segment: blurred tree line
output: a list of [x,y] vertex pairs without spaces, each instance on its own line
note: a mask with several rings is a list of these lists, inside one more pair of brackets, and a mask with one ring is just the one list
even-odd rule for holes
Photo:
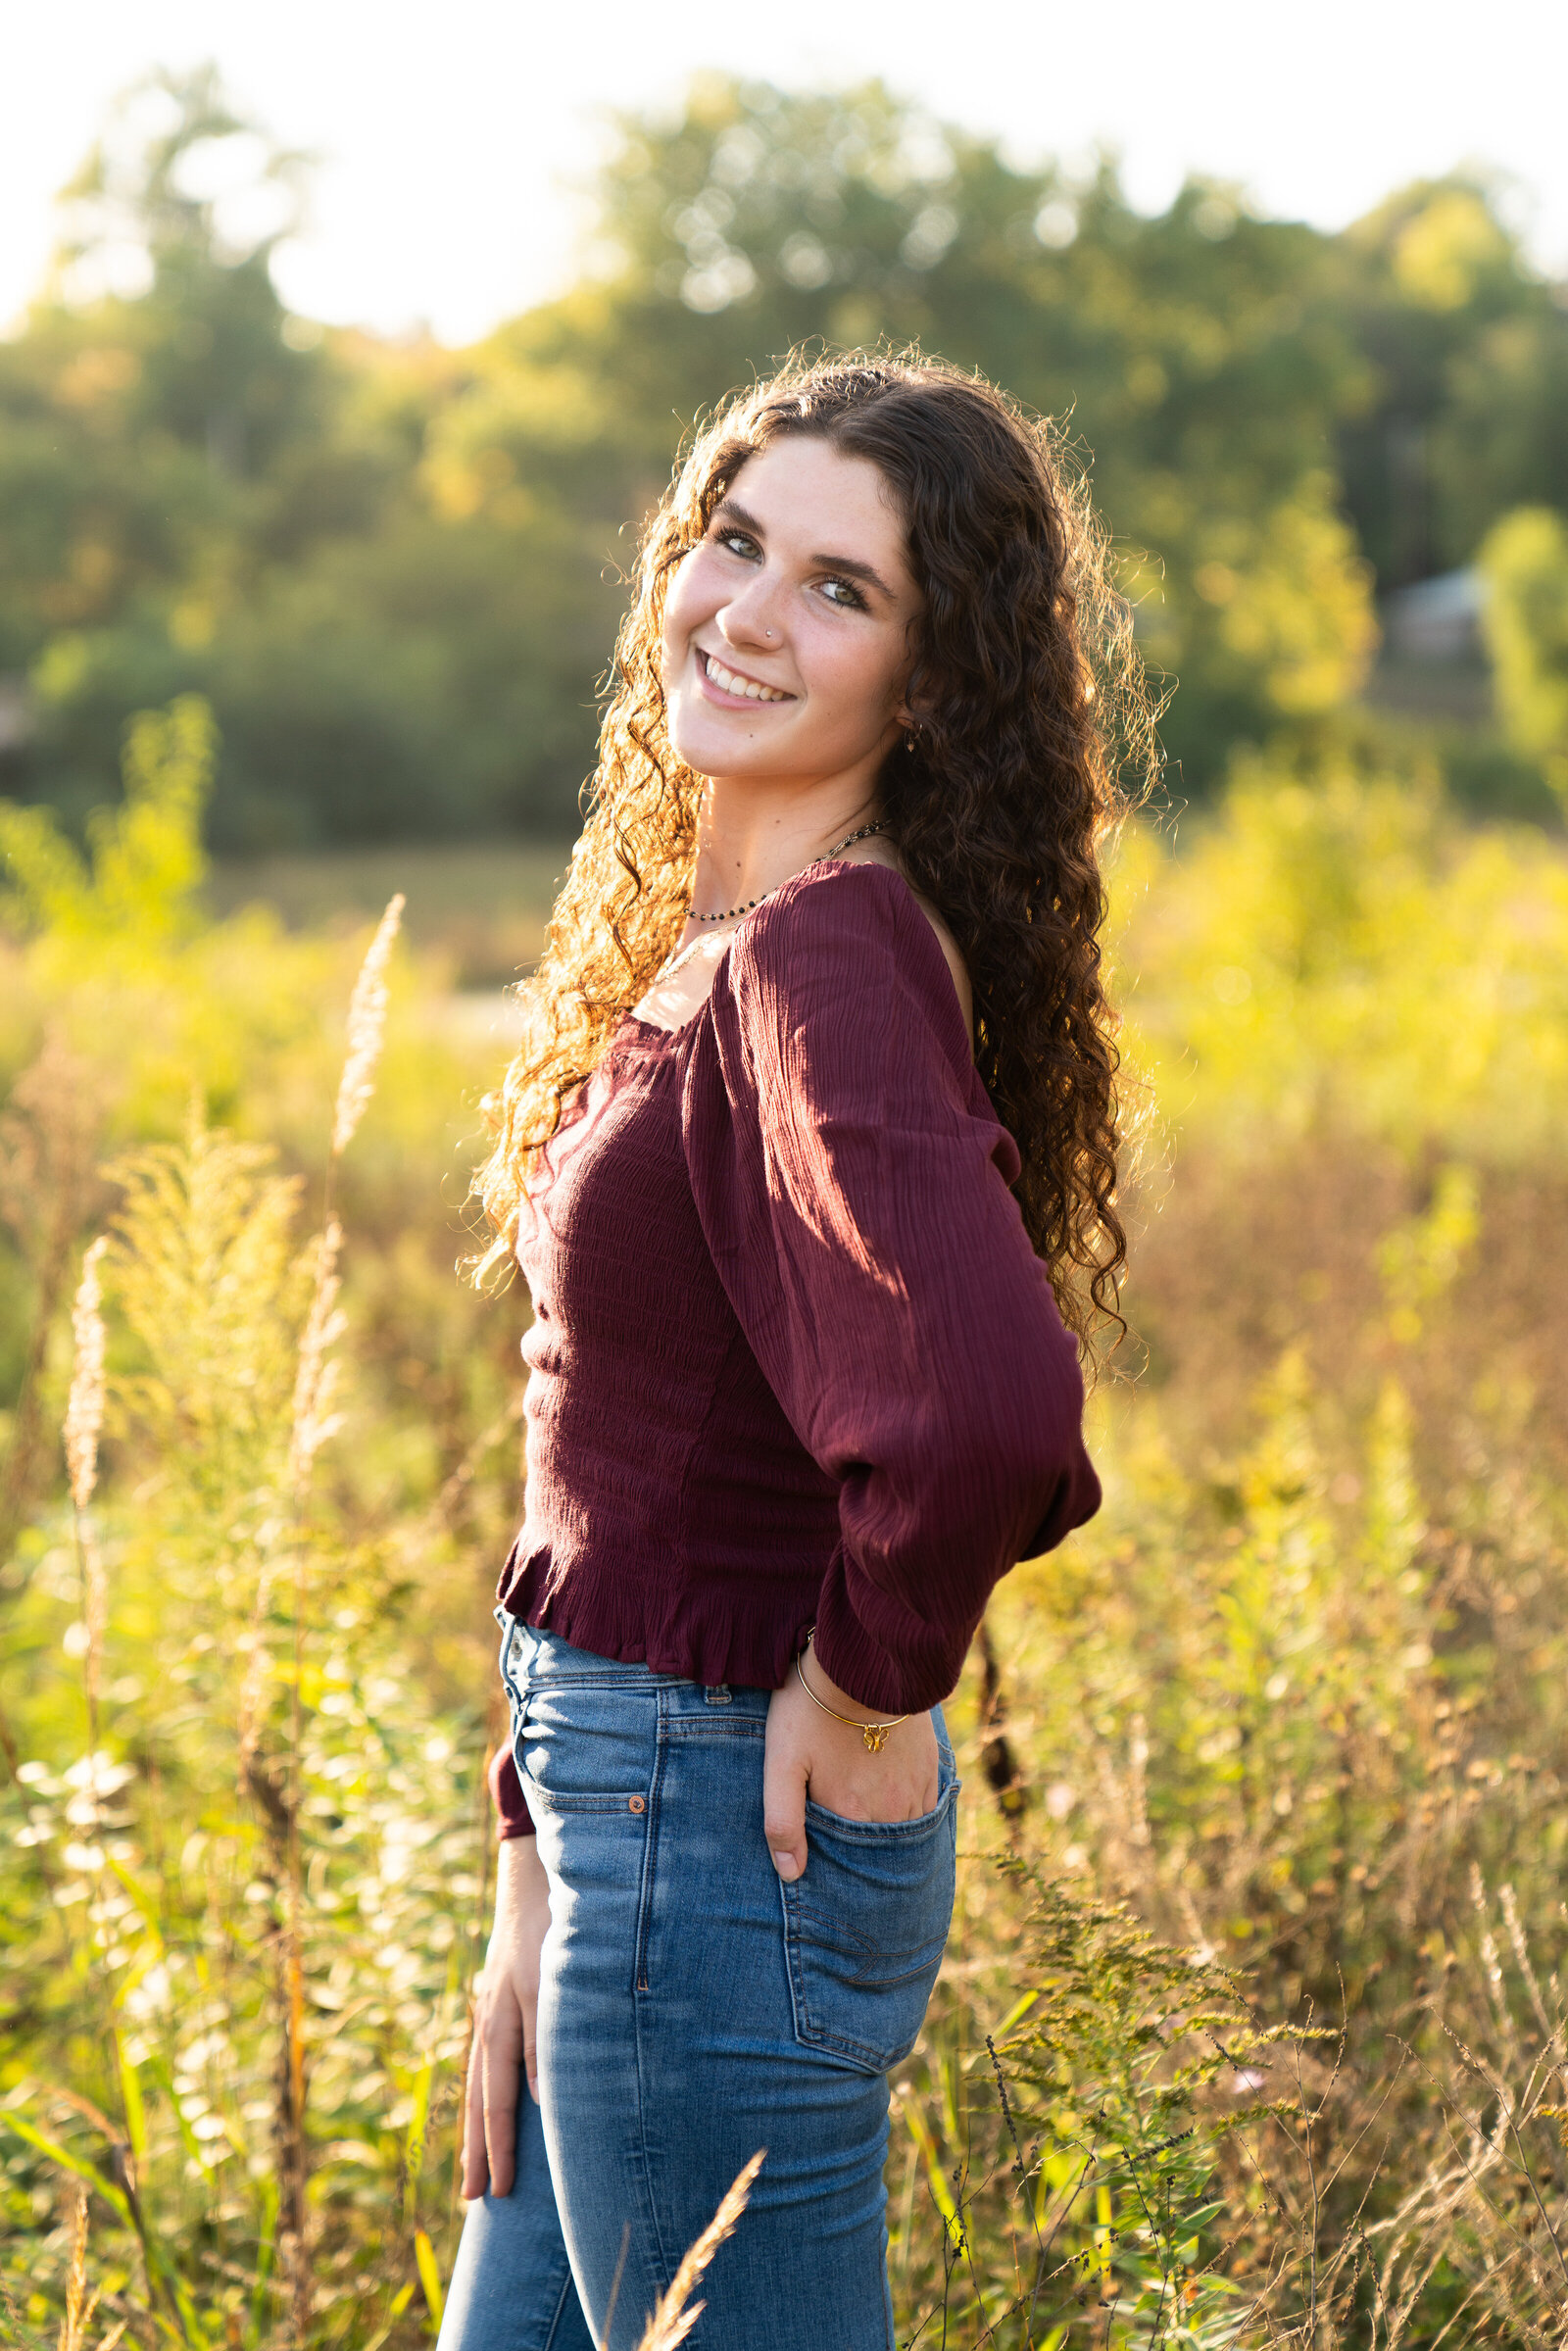
[[1235,189],[1195,179],[1158,218],[1136,212],[1107,161],[1090,175],[1017,165],[874,86],[831,97],[705,79],[677,122],[628,120],[600,182],[598,231],[577,286],[462,352],[322,328],[286,312],[271,281],[271,253],[297,222],[306,167],[237,118],[212,73],[155,79],[122,109],[64,200],[66,234],[50,283],[0,356],[0,789],[80,815],[113,793],[127,716],[193,688],[211,699],[223,744],[211,823],[215,848],[240,852],[324,841],[570,829],[637,523],[665,481],[674,445],[702,408],[803,338],[850,346],[915,339],[1062,419],[1118,542],[1149,659],[1179,686],[1163,729],[1186,797],[1203,794],[1245,743],[1309,754],[1360,688],[1376,650],[1378,595],[1483,556],[1503,713],[1519,756],[1559,781],[1568,765],[1568,310],[1531,268],[1489,184],[1464,176],[1409,187],[1339,236],[1253,216]]

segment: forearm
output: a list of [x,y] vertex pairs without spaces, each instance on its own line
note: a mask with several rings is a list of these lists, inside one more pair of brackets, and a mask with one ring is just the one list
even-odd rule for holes
[[533,1837],[508,1838],[497,1847],[497,1880],[494,1917],[487,1963],[499,1957],[506,1965],[549,1921],[549,1883]]
[[463,2194],[473,2199],[490,2186],[499,2196],[509,2193],[513,2183],[519,2071],[526,2077],[529,2094],[537,2098],[536,2026],[541,1950],[550,1923],[548,1880],[533,1837],[509,1839],[500,1846],[494,1921],[485,1965],[476,1986],[473,2039],[466,2091]]

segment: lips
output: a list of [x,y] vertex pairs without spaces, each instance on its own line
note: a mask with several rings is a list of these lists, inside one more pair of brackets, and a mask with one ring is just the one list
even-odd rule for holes
[[793,695],[729,668],[712,655],[699,648],[698,655],[705,678],[716,690],[735,699],[763,704],[777,704],[795,700]]

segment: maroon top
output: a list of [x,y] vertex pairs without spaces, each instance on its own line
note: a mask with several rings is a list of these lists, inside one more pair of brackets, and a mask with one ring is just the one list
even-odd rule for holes
[[[951,1691],[993,1585],[1018,1558],[1047,1550],[1098,1508],[1101,1488],[1082,1445],[1079,1363],[1010,1190],[1021,1162],[978,1077],[953,979],[932,928],[904,878],[881,864],[823,860],[790,881],[737,926],[703,1007],[672,1032],[627,1015],[544,1153],[525,1204],[517,1250],[536,1314],[526,1340],[526,1518],[499,1587],[509,1612],[593,1652],[708,1684],[779,1687],[810,1625],[825,1673],[878,1717],[924,1709]],[[531,1828],[508,1748],[491,1771],[504,1837]]]

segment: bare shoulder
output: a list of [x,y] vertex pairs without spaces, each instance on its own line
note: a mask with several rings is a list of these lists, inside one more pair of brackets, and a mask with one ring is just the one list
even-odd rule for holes
[[[950,969],[968,1034],[973,1037],[973,1012],[972,988],[964,960],[951,930],[934,905],[911,884],[910,891],[932,928]],[[903,872],[896,852],[881,840],[874,838],[846,854],[843,861],[881,864],[896,872]]]

